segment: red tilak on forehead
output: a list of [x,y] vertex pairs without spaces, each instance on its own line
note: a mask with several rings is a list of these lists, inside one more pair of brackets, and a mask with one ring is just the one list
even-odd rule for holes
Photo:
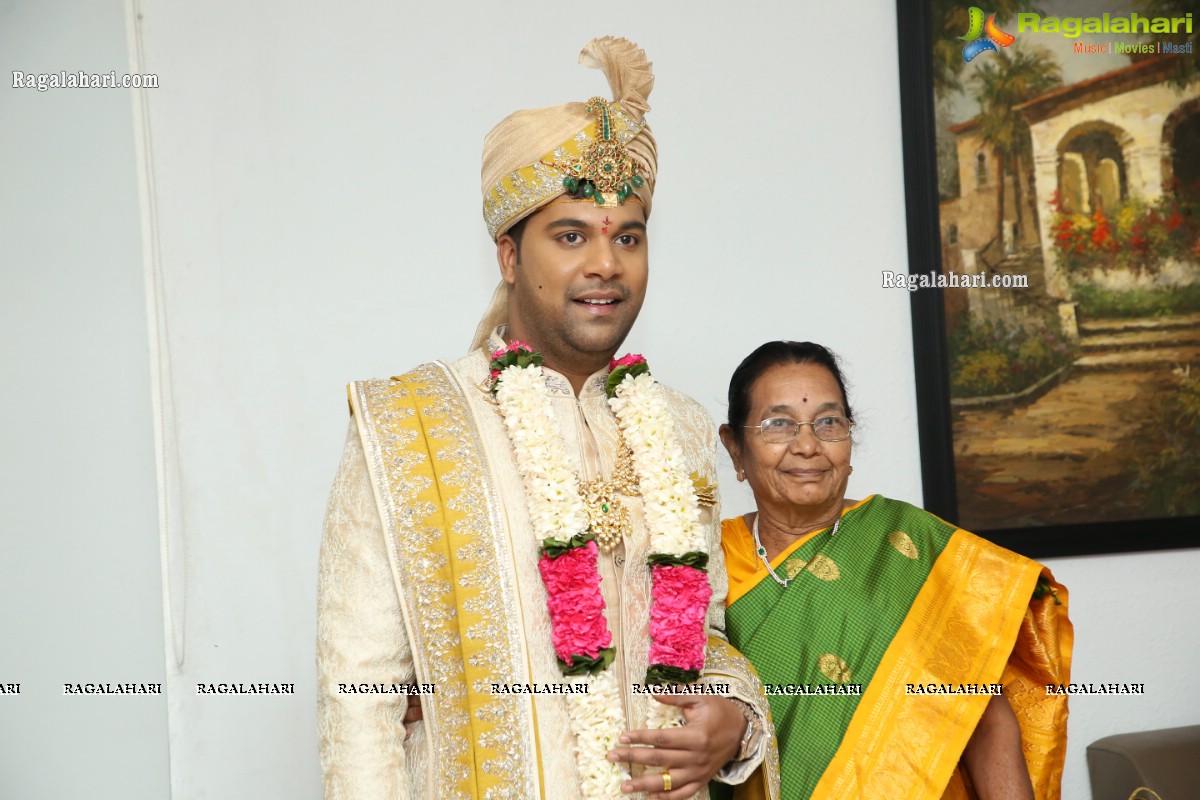
[[607,214],[603,221],[602,225],[603,223],[602,233],[606,235],[609,226],[612,224]]

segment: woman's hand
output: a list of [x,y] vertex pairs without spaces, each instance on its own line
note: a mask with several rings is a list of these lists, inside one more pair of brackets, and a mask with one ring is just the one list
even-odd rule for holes
[[992,697],[966,747],[962,759],[980,800],[1033,800],[1033,790],[1027,765],[1023,755],[1019,723],[1007,699],[1001,694]]

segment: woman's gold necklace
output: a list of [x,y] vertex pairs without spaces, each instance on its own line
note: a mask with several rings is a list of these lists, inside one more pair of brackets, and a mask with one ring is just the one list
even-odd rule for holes
[[[787,588],[793,579],[785,579],[780,577],[771,566],[767,557],[767,552],[761,541],[759,533],[759,520],[761,513],[755,515],[752,532],[757,554],[773,579],[783,588]],[[830,533],[831,538],[837,534],[840,526],[841,518],[839,517],[835,522]]]

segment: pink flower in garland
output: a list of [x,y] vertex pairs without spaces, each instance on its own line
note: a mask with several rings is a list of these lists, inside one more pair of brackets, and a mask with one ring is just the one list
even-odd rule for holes
[[626,367],[641,363],[646,363],[646,359],[641,354],[627,354],[619,358],[611,361],[609,368],[610,372],[620,367]]
[[705,572],[689,566],[652,566],[652,601],[650,628],[652,641],[649,653],[649,664],[675,667],[685,670],[699,670],[703,669],[706,642],[705,622],[708,605],[712,592]]
[[526,343],[520,340],[515,340],[509,344],[496,350],[490,355],[494,359],[499,358],[510,352],[515,353],[523,350],[530,353],[534,352],[532,348]]
[[538,565],[548,596],[547,602],[552,626],[552,641],[558,658],[570,664],[574,656],[583,656],[592,659],[597,658],[602,650],[611,646],[612,638],[604,614],[605,604],[600,588],[600,577],[597,567],[598,548],[594,541],[589,541],[586,545],[570,549],[558,557],[542,556]]
[[645,358],[639,354],[628,354],[618,359],[610,361],[609,373],[605,386],[607,396],[611,399],[615,397],[618,388],[625,380],[649,373],[649,367]]
[[494,395],[497,390],[500,376],[509,366],[524,367],[534,366],[539,367],[544,363],[541,355],[535,351],[527,344],[519,340],[515,340],[511,343],[493,352],[489,363],[489,378],[486,386]]

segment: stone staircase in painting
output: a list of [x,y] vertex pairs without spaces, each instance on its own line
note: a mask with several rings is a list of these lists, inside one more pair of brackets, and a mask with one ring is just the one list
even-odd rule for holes
[[1085,321],[1080,323],[1080,355],[1073,368],[1085,370],[1114,370],[1146,366],[1167,367],[1192,363],[1200,365],[1200,313],[1176,316]]
[[973,314],[982,319],[1027,327],[1036,326],[1037,322],[1057,318],[1057,301],[1047,295],[1041,248],[1025,248],[1006,255],[994,239],[979,254],[979,261],[990,277],[996,275],[1027,276],[1028,288],[1006,288],[971,290],[969,296]]

